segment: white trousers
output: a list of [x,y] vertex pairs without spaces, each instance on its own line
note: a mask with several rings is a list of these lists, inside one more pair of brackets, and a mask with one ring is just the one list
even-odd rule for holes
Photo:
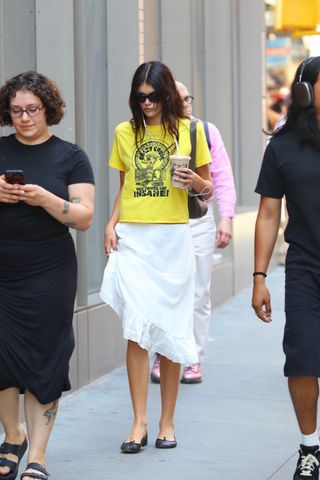
[[196,264],[195,287],[194,310],[193,323],[194,333],[200,364],[203,361],[207,345],[210,321],[211,317],[211,280],[213,264],[213,258],[215,247],[215,240],[216,228],[212,205],[210,204],[206,215],[199,219],[194,219],[190,220],[191,231],[193,239],[194,245]]

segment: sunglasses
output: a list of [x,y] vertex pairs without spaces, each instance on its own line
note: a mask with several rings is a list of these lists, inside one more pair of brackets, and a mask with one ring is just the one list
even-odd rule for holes
[[149,94],[145,94],[140,92],[136,92],[136,97],[139,103],[144,103],[147,99],[152,103],[156,103],[159,101],[160,97],[160,95],[156,92],[152,92]]

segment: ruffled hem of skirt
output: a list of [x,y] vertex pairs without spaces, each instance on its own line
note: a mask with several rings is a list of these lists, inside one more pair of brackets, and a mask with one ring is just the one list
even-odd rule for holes
[[182,337],[177,337],[158,326],[142,314],[137,312],[133,308],[126,305],[122,306],[117,302],[105,295],[104,291],[99,294],[105,303],[109,304],[112,308],[122,320],[123,331],[123,335],[126,340],[130,340],[138,343],[140,347],[146,349],[152,353],[156,352],[174,362],[186,365],[190,365],[198,362],[198,356],[196,352],[196,346],[194,338]]

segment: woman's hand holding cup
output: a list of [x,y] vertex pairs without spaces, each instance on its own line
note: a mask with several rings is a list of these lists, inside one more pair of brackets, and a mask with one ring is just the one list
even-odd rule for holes
[[192,185],[194,173],[191,169],[185,168],[177,168],[174,172],[175,181],[179,182],[179,183],[183,184],[183,187],[177,187],[180,188],[187,188]]
[[[181,189],[185,189],[192,181],[192,170],[188,169],[189,163],[191,158],[189,156],[175,155],[170,155],[171,169],[171,182],[173,187]],[[191,181],[190,179],[191,176]]]

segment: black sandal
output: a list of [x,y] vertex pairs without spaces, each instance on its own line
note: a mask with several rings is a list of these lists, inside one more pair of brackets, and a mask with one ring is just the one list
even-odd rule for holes
[[21,480],[25,477],[29,477],[33,479],[46,480],[48,480],[49,474],[45,468],[40,464],[35,462],[31,462],[26,466],[26,470],[31,469],[33,469],[40,472],[41,473],[29,472],[25,471],[25,472],[21,474],[20,479]]
[[6,455],[11,454],[17,456],[18,460],[17,462],[10,460],[6,458],[0,458],[0,467],[7,467],[11,470],[7,474],[3,475],[0,475],[0,480],[15,480],[18,474],[19,466],[21,460],[28,447],[28,442],[26,437],[22,444],[11,444],[4,441],[0,446],[0,454],[4,454]]

